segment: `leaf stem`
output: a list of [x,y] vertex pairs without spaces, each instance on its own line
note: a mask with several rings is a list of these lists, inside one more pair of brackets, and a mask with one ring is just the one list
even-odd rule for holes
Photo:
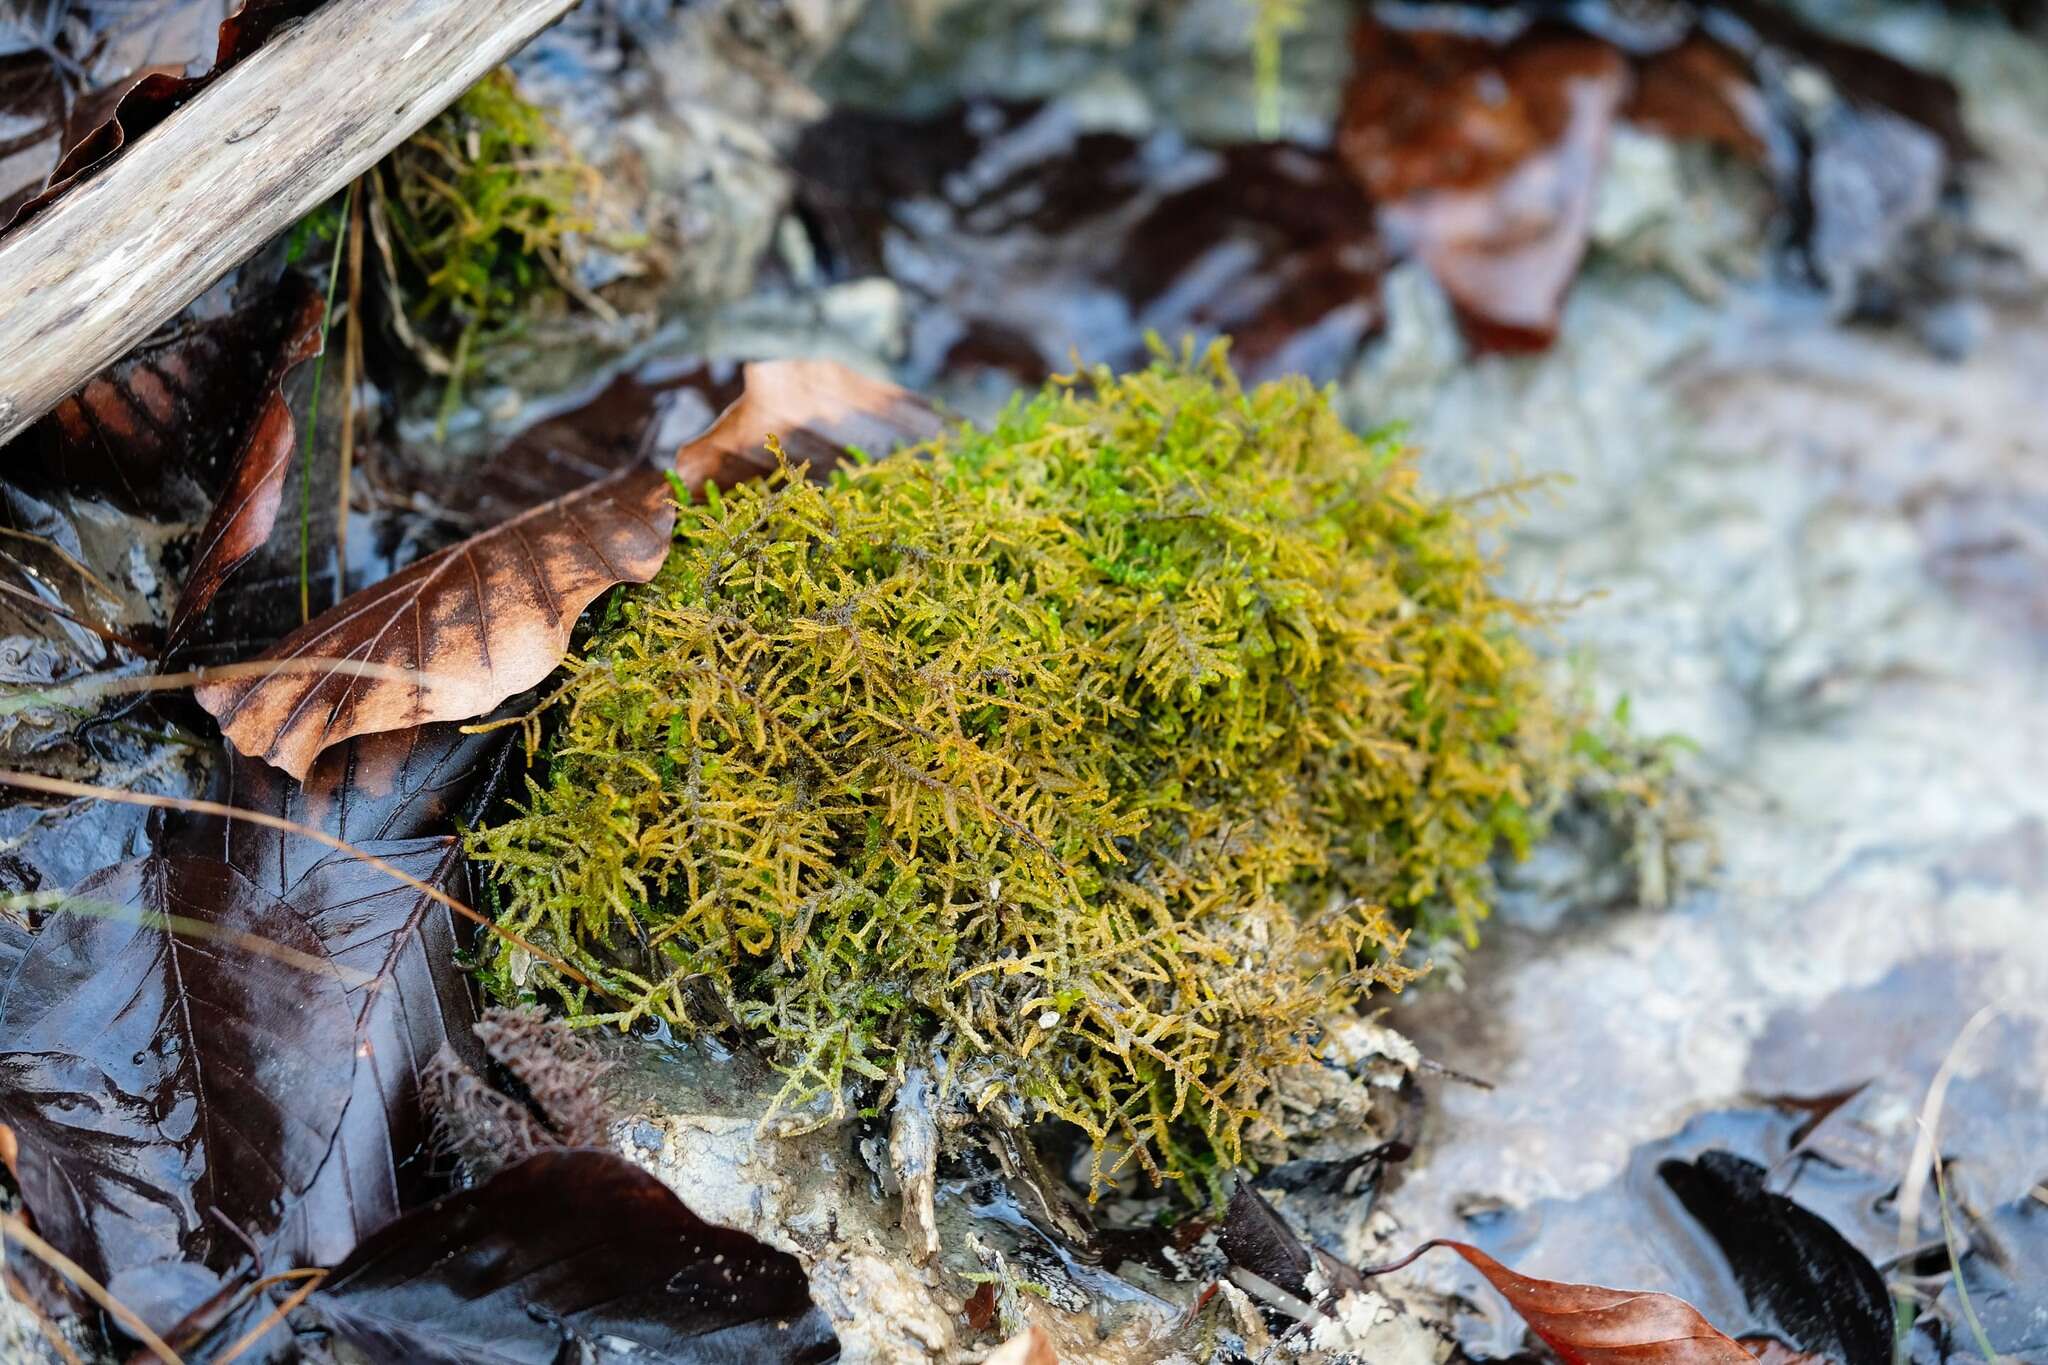
[[[349,234],[349,217],[344,213],[332,254],[320,332],[321,348],[314,361],[313,382],[302,449],[299,538],[299,588],[302,624],[310,619],[310,542],[312,461],[327,339],[346,241]],[[353,206],[358,182],[352,182],[349,191],[349,205]]]

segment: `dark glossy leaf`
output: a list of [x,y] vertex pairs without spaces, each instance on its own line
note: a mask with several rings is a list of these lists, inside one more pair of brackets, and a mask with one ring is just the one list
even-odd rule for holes
[[228,3],[224,0],[21,0],[0,12],[0,226],[10,220],[19,206],[42,188],[47,177],[69,150],[109,119],[127,89],[149,73],[176,75],[212,59]]
[[[216,802],[290,819],[356,845],[450,833],[453,817],[481,793],[500,761],[516,748],[517,733],[509,729],[466,735],[452,723],[364,736],[323,752],[302,784],[262,761],[231,753],[219,767],[209,797]],[[335,855],[326,845],[250,822],[182,816],[169,836],[177,850],[222,859],[276,895],[285,896],[312,867]]]
[[318,310],[321,301],[308,286],[291,282],[278,289],[253,289],[232,309],[206,316],[188,314],[161,329],[66,398],[18,442],[38,476],[66,489],[101,497],[134,514],[162,520],[197,520],[208,511],[273,405],[273,382],[290,364],[280,360],[304,348],[308,307]]
[[1881,1277],[1868,1260],[1823,1219],[1765,1187],[1765,1167],[1726,1152],[1710,1151],[1693,1161],[1668,1160],[1658,1167],[1659,1175],[1720,1248],[1752,1309],[1796,1346],[1850,1365],[1883,1365],[1891,1359],[1893,1321],[1892,1302]]
[[[414,671],[414,680],[401,681],[332,672],[298,672],[204,686],[196,694],[238,749],[302,778],[322,751],[355,736],[477,716],[544,679],[562,659],[580,612],[608,586],[650,579],[666,556],[676,508],[666,474],[650,465],[636,465],[427,558],[345,601],[282,641],[264,658],[337,658]],[[900,389],[825,362],[777,362],[747,366],[745,392],[708,431],[678,452],[674,468],[688,486],[733,483],[770,467],[762,442],[777,433],[793,460],[824,466],[856,446],[876,454],[937,434],[937,419],[926,405]]]
[[1541,348],[1553,337],[1566,293],[1584,254],[1610,129],[1631,84],[1628,66],[1615,49],[1595,39],[1543,31],[1501,49],[1486,41],[1448,34],[1403,32],[1367,18],[1354,31],[1354,70],[1337,132],[1339,152],[1380,209],[1380,222],[1394,248],[1419,258],[1444,288],[1476,344],[1504,349]]
[[[287,901],[309,924],[348,983],[348,1004],[354,1016],[354,1072],[350,1096],[327,1163],[290,1209],[272,1244],[271,1268],[331,1264],[352,1250],[362,1238],[439,1189],[429,1169],[431,1126],[422,1101],[421,1082],[429,1061],[445,1048],[474,1065],[482,1061],[472,1032],[476,1016],[468,981],[456,966],[457,928],[447,907],[354,856],[336,853],[322,860],[293,887]],[[459,840],[430,838],[394,843],[368,843],[362,850],[462,899],[467,889]]]
[[325,301],[312,287],[296,277],[262,306],[285,309],[286,318],[278,346],[266,355],[245,357],[239,367],[244,383],[252,385],[259,407],[232,461],[228,480],[218,495],[200,538],[170,626],[170,648],[174,650],[233,570],[265,543],[275,522],[288,468],[298,448],[296,428],[282,388],[290,371],[319,352]]
[[1231,335],[1238,368],[1254,380],[1290,370],[1334,380],[1380,322],[1379,277],[1385,263],[1367,202],[1327,152],[1282,143],[1204,150],[1165,135],[1143,140],[1080,128],[1067,108],[975,101],[923,119],[842,110],[807,130],[795,154],[800,209],[816,231],[829,269],[838,276],[887,274],[916,298],[909,369],[914,384],[991,367],[1031,383],[1072,363],[1142,364],[1148,329],[1166,337]]
[[101,1279],[160,1260],[191,1260],[221,1269],[245,1255],[240,1236],[262,1237],[275,1229],[284,1204],[308,1191],[326,1160],[350,1096],[355,1023],[346,989],[314,932],[293,910],[224,864],[184,857],[152,857],[111,868],[76,887],[70,911],[53,917],[36,936],[0,1004],[0,1118],[19,1140],[18,1172],[25,1204],[45,1237]]
[[376,1233],[338,1267],[307,1305],[344,1341],[373,1362],[412,1365],[550,1365],[563,1359],[653,1359],[669,1362],[794,1362],[831,1360],[838,1346],[822,1314],[809,1301],[805,1276],[794,1259],[744,1234],[702,1222],[653,1177],[609,1151],[569,1150],[531,1156],[474,1189],[447,1196]]

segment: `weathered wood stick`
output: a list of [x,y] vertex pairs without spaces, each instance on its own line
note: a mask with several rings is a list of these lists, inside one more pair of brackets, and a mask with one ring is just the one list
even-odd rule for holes
[[572,5],[575,0],[330,0],[304,22],[280,34],[122,152],[111,164],[0,242],[0,442],[5,442],[279,233],[359,175]]

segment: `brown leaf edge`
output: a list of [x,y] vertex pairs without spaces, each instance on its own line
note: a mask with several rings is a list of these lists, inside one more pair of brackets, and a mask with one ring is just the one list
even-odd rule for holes
[[[355,736],[477,716],[544,679],[561,662],[580,613],[606,589],[623,582],[647,582],[666,557],[676,512],[667,474],[650,466],[635,466],[538,507],[420,561],[341,602],[261,655],[264,660],[341,659],[409,671],[406,680],[324,670],[284,672],[202,686],[195,694],[237,750],[303,779],[322,750]],[[743,392],[702,435],[680,448],[673,468],[686,487],[726,486],[767,473],[774,465],[763,444],[775,434],[792,461],[828,468],[856,448],[875,456],[937,436],[942,424],[934,409],[904,389],[825,360],[755,362],[745,366]]]
[[51,171],[42,190],[24,202],[0,228],[1,239],[46,208],[75,185],[97,173],[129,143],[151,130],[230,68],[256,50],[282,25],[310,13],[322,0],[248,0],[220,23],[214,64],[205,73],[193,77],[159,70],[145,73],[121,95],[111,116],[74,144]]
[[292,370],[321,352],[324,299],[308,285],[299,287],[290,306],[294,310],[281,347],[264,378],[262,406],[251,426],[199,539],[197,549],[169,629],[167,652],[175,649],[232,572],[267,541],[276,521],[288,469],[297,446],[296,428],[282,386]]
[[1456,1252],[1506,1298],[1528,1325],[1568,1365],[1755,1365],[1756,1358],[1740,1343],[1717,1330],[1692,1305],[1676,1296],[1538,1279],[1515,1272],[1472,1245],[1442,1238],[1426,1242],[1398,1261],[1361,1271],[1371,1277],[1403,1268],[1439,1246]]

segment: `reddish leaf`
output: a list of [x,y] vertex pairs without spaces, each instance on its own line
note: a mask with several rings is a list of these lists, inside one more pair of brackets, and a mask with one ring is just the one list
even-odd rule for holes
[[1717,1330],[1688,1303],[1673,1296],[1544,1280],[1518,1274],[1469,1244],[1438,1239],[1424,1244],[1400,1262],[1365,1273],[1385,1273],[1436,1247],[1447,1247],[1462,1257],[1506,1298],[1529,1326],[1568,1365],[1754,1365],[1754,1356],[1740,1344]]
[[1764,96],[1742,61],[1716,41],[1697,37],[1639,63],[1636,88],[1623,114],[1627,121],[1671,139],[1698,141],[1725,148],[1755,164],[1766,161],[1772,121]]
[[[650,579],[666,556],[675,510],[667,478],[652,466],[636,465],[437,553],[339,604],[266,652],[271,659],[338,658],[415,671],[405,682],[333,672],[296,672],[204,686],[196,694],[237,748],[302,778],[323,750],[354,736],[479,715],[544,678],[561,661],[580,612],[607,587]],[[703,435],[679,451],[674,467],[688,486],[735,483],[770,467],[762,442],[778,433],[792,459],[826,466],[856,446],[876,454],[936,434],[938,421],[929,408],[902,390],[826,362],[778,362],[747,366],[745,392]]]
[[238,1234],[261,1237],[275,1229],[284,1203],[306,1193],[324,1164],[348,1102],[355,1021],[343,983],[315,934],[296,912],[222,863],[185,857],[155,856],[107,869],[76,888],[77,911],[55,915],[36,936],[0,1003],[0,1118],[19,1140],[18,1174],[25,1204],[45,1237],[100,1279],[161,1260],[190,1260],[222,1268],[246,1255]]
[[295,425],[282,388],[289,371],[320,352],[324,300],[304,282],[287,288],[273,305],[290,309],[280,346],[265,359],[268,367],[254,387],[261,396],[259,410],[241,442],[227,483],[219,493],[200,540],[170,627],[170,647],[174,649],[231,572],[267,541],[276,518],[288,468],[297,448]]
[[396,1221],[363,1243],[323,1284],[307,1305],[333,1332],[377,1365],[493,1365],[593,1358],[635,1348],[648,1359],[681,1362],[807,1362],[834,1359],[838,1345],[822,1314],[809,1301],[805,1276],[795,1259],[734,1230],[704,1223],[650,1175],[611,1152],[581,1149],[536,1154],[471,1190],[449,1195]]
[[1381,222],[1395,248],[1416,254],[1445,289],[1477,343],[1504,349],[1540,348],[1554,335],[1565,295],[1586,249],[1591,213],[1611,124],[1630,87],[1630,71],[1616,50],[1597,40],[1566,34],[1534,35],[1505,48],[1457,35],[1400,32],[1367,18],[1355,30],[1355,66],[1338,130],[1338,150],[1381,208]]

